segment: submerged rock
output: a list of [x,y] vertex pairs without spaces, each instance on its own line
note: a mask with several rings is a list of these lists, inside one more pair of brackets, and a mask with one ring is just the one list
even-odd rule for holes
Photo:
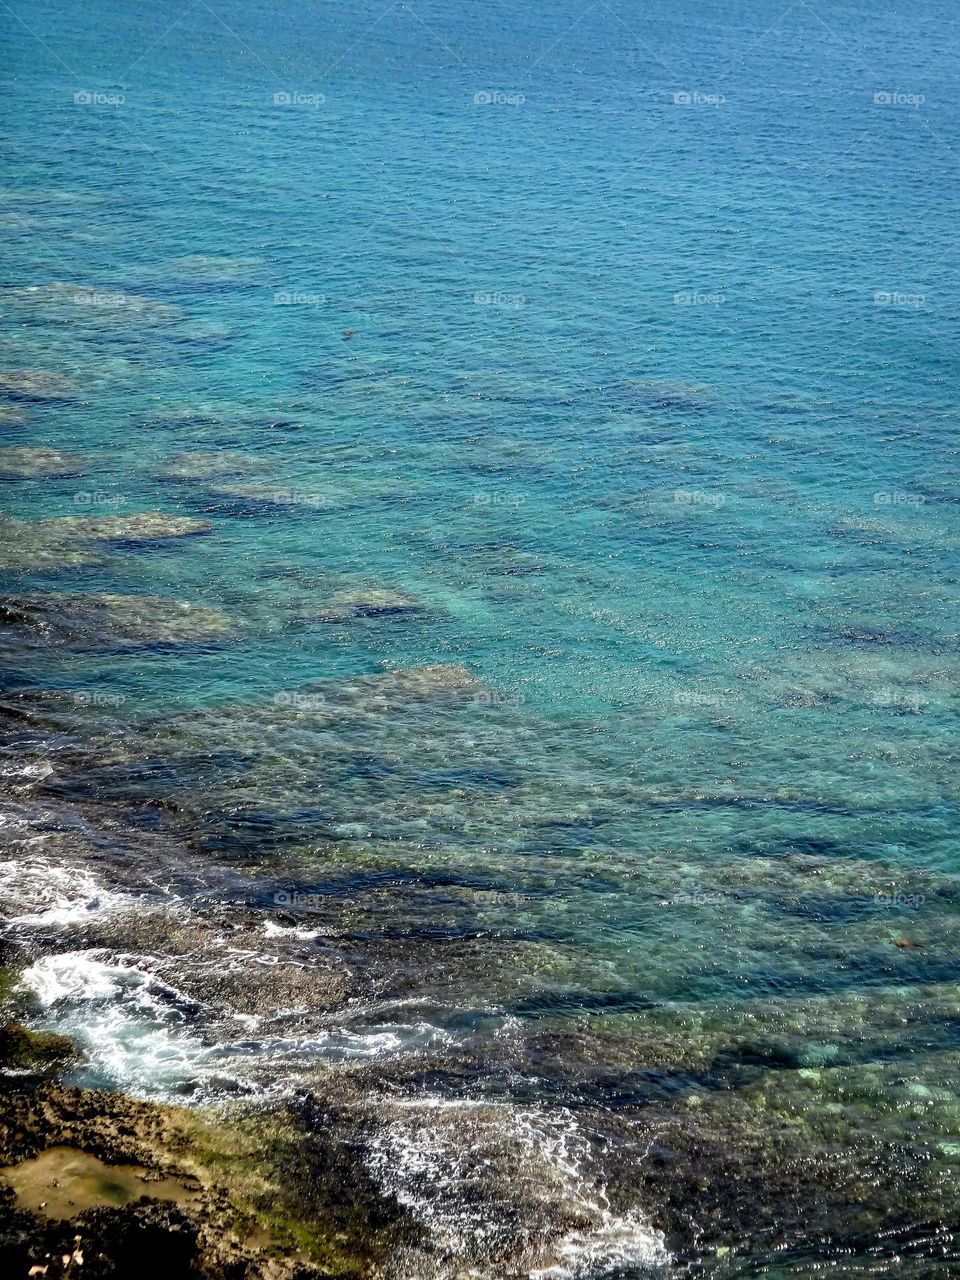
[[22,446],[0,446],[0,478],[39,478],[71,475],[83,471],[84,460],[77,454],[49,448]]
[[40,529],[63,540],[122,541],[144,542],[209,533],[214,528],[210,521],[152,512],[101,517],[63,517],[39,522]]
[[374,693],[387,696],[396,695],[415,698],[465,694],[474,695],[484,689],[483,683],[464,665],[451,663],[437,663],[415,668],[400,669],[369,678],[368,685]]
[[34,632],[45,641],[87,647],[118,644],[129,645],[208,643],[227,638],[231,628],[230,619],[218,610],[162,597],[107,594],[67,595],[49,593],[0,598],[0,625]]
[[215,479],[263,469],[265,465],[263,461],[255,456],[222,450],[217,452],[205,451],[183,451],[173,455],[158,474],[163,478],[189,480]]
[[0,515],[0,571],[13,572],[27,572],[101,563],[102,558],[91,543],[71,542],[42,526],[41,522],[27,522]]
[[0,370],[0,393],[30,399],[47,400],[71,399],[77,392],[76,384],[70,379],[58,373],[26,370]]
[[106,287],[58,282],[43,285],[15,287],[0,290],[0,300],[15,303],[30,304],[53,309],[82,309],[90,318],[114,321],[131,318],[167,321],[179,318],[182,313],[177,307],[149,298]]
[[180,274],[207,282],[228,281],[247,277],[263,265],[263,259],[202,254],[194,254],[180,257],[171,261],[170,265]]
[[426,607],[425,602],[403,592],[387,588],[363,588],[337,593],[331,597],[328,607],[304,616],[308,620],[324,622],[340,622],[352,619],[413,614],[424,611]]
[[9,426],[17,427],[23,425],[27,420],[27,415],[23,410],[9,405],[0,405],[0,427]]

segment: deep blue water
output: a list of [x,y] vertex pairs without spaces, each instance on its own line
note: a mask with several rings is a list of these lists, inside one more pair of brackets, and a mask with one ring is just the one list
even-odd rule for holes
[[[6,690],[40,689],[57,714],[50,799],[123,813],[135,828],[178,840],[198,864],[255,866],[268,877],[256,903],[269,916],[280,883],[308,924],[319,914],[389,970],[395,940],[480,939],[505,961],[455,960],[450,982],[403,959],[411,1010],[362,1000],[327,1015],[334,1041],[388,1021],[400,1047],[497,1056],[503,1043],[577,1026],[645,1062],[652,1037],[669,1068],[771,1062],[770,1040],[789,1044],[790,1115],[811,1120],[815,1150],[839,1111],[850,1151],[904,1136],[952,1188],[960,1086],[956,1039],[960,883],[956,730],[958,694],[957,209],[960,14],[948,3],[415,3],[16,3],[0,9],[7,59],[0,87],[4,169],[1,369],[56,372],[74,383],[52,395],[9,382],[2,443],[81,454],[57,473],[2,481],[3,508],[20,522],[158,512],[211,522],[198,537],[91,542],[70,526],[4,526],[3,593],[156,595],[224,611],[230,637],[111,637],[84,615],[71,634],[4,632]],[[197,1089],[202,1071],[189,1052],[171,1073],[122,1000],[81,985],[47,992],[51,1018],[98,1046],[105,1024],[129,1052],[93,1054],[93,1080],[152,1093]],[[481,684],[424,693],[370,706],[364,679],[438,663],[464,665]],[[935,1093],[921,1116],[904,1111],[903,1082]],[[505,1073],[550,1092],[534,1055]],[[560,1052],[559,1093],[581,1077]],[[305,1070],[279,1055],[281,1081]]]

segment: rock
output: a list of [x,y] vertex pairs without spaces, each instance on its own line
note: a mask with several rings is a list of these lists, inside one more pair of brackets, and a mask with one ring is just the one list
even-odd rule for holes
[[465,665],[449,663],[437,663],[420,667],[392,671],[371,678],[370,683],[376,693],[388,696],[395,695],[414,698],[464,694],[474,695],[484,688],[481,682]]
[[99,647],[104,644],[141,645],[207,643],[227,638],[231,628],[230,618],[216,609],[155,596],[132,596],[108,594],[66,595],[51,593],[0,598],[0,625],[39,633],[44,641],[84,647]]
[[64,540],[121,541],[146,542],[209,533],[214,528],[210,521],[153,512],[101,517],[63,517],[39,522],[40,529]]
[[167,321],[178,319],[182,314],[179,308],[155,300],[108,287],[55,282],[43,285],[7,288],[0,290],[0,301],[27,304],[56,309],[83,310],[90,319],[112,321],[128,318]]
[[184,451],[173,455],[165,467],[158,473],[162,478],[192,480],[215,479],[262,469],[266,466],[262,460],[254,456],[225,451],[216,452],[202,451]]
[[21,446],[0,446],[0,477],[13,478],[38,478],[70,475],[80,473],[83,468],[83,460],[79,455],[48,448]]
[[207,282],[227,281],[245,278],[263,265],[262,259],[241,257],[233,258],[217,255],[195,254],[180,257],[171,261],[170,265],[180,274]]
[[325,622],[339,622],[360,618],[406,615],[423,611],[427,607],[423,601],[399,591],[388,589],[369,588],[336,593],[331,599],[329,607],[304,617],[310,620]]
[[25,370],[0,371],[0,393],[30,399],[45,400],[49,399],[58,400],[72,398],[76,393],[76,384],[70,379],[57,373]]
[[26,422],[27,416],[23,410],[7,405],[0,405],[0,427],[7,426],[21,426]]
[[103,557],[97,553],[92,543],[71,542],[42,526],[40,522],[24,522],[0,515],[0,570],[10,572],[27,572],[101,563]]
[[236,1109],[208,1120],[181,1108],[141,1102],[119,1094],[42,1084],[0,1094],[0,1203],[0,1266],[4,1275],[26,1276],[33,1267],[57,1277],[89,1274],[95,1280],[136,1275],[204,1280],[322,1280],[322,1276],[379,1274],[388,1257],[412,1236],[409,1215],[390,1197],[379,1192],[344,1134],[335,1134],[329,1115],[306,1115],[292,1105],[250,1115]]
[[70,1040],[66,1037],[49,1033],[32,1032],[18,1021],[8,1020],[0,1026],[0,1075],[12,1072],[18,1075],[42,1075],[51,1074],[79,1056]]
[[243,482],[221,482],[211,486],[212,492],[225,497],[292,508],[317,508],[327,506],[330,501],[330,496],[304,490],[285,484],[280,481],[245,481]]

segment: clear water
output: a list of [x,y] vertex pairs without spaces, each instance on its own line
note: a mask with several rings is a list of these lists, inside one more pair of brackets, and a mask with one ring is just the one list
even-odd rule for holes
[[[96,871],[112,893],[160,893],[163,911],[214,912],[217,951],[235,905],[258,946],[286,930],[307,968],[346,952],[352,977],[289,1039],[282,992],[218,1009],[216,992],[185,1010],[163,946],[85,933],[90,895],[81,885],[56,921],[19,906],[18,930],[60,927],[60,986],[39,974],[52,1018],[90,1040],[93,1080],[140,1091],[217,1093],[227,1057],[243,1059],[242,1088],[276,1090],[332,1062],[377,1060],[416,1097],[536,1107],[544,1126],[589,1106],[599,1187],[619,1200],[614,1228],[597,1207],[575,1265],[560,1246],[542,1264],[601,1270],[650,1262],[616,1242],[655,1191],[638,1186],[627,1125],[712,1110],[706,1130],[774,1165],[771,1112],[791,1117],[802,1154],[899,1152],[911,1166],[875,1196],[906,1234],[887,1247],[859,1223],[844,1243],[887,1275],[892,1249],[931,1257],[930,1223],[953,1222],[960,1116],[957,711],[956,167],[958,14],[950,4],[536,4],[203,3],[183,9],[99,0],[81,7],[41,1],[0,12],[9,53],[2,85],[5,260],[0,368],[60,372],[76,384],[57,398],[9,393],[3,443],[80,453],[75,473],[3,482],[3,507],[20,522],[158,512],[210,521],[209,533],[151,543],[86,540],[5,525],[4,593],[159,595],[225,612],[229,637],[119,643],[93,623],[3,632],[6,699],[40,709],[29,740],[30,797],[171,844],[163,875],[141,876],[128,835]],[[702,1139],[707,1176],[731,1180],[728,1247],[768,1247],[749,1190]],[[378,684],[396,670],[460,663],[481,683],[442,692]],[[414,1201],[426,1151],[396,1162],[382,1154],[414,1139],[395,1118],[371,1159],[408,1175]],[[795,1247],[834,1264],[847,1212],[828,1207],[832,1244]],[[369,605],[377,589],[409,598],[392,612]],[[432,1205],[442,1239],[459,1211]],[[428,1156],[448,1172],[456,1163],[437,1139]],[[128,982],[129,954],[158,977]],[[10,771],[23,767],[24,739],[12,736]]]

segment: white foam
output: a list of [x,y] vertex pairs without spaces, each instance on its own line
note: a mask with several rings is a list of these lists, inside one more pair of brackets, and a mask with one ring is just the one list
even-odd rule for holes
[[136,906],[139,900],[132,896],[106,890],[85,868],[78,866],[68,868],[50,864],[39,858],[31,861],[15,859],[0,863],[0,893],[5,901],[14,905],[14,913],[6,918],[6,926],[26,928],[65,925],[85,922],[96,916]]
[[189,1014],[195,1005],[175,989],[149,973],[135,956],[116,956],[104,951],[77,951],[42,957],[22,973],[22,980],[49,1015],[47,1025],[72,1037],[87,1057],[87,1071],[106,1084],[145,1096],[169,1097],[183,1090],[208,1087],[216,1074],[215,1053],[189,1029]]
[[[526,1110],[513,1105],[421,1098],[390,1101],[392,1113],[369,1146],[368,1164],[385,1191],[395,1196],[428,1229],[432,1243],[451,1260],[450,1274],[467,1274],[488,1280],[507,1274],[503,1259],[510,1258],[509,1274],[537,1280],[570,1280],[606,1274],[626,1266],[657,1271],[671,1261],[663,1236],[651,1227],[639,1209],[615,1212],[601,1180],[592,1170],[591,1146],[571,1112]],[[572,1214],[584,1224],[579,1230],[563,1230],[560,1224]]]

